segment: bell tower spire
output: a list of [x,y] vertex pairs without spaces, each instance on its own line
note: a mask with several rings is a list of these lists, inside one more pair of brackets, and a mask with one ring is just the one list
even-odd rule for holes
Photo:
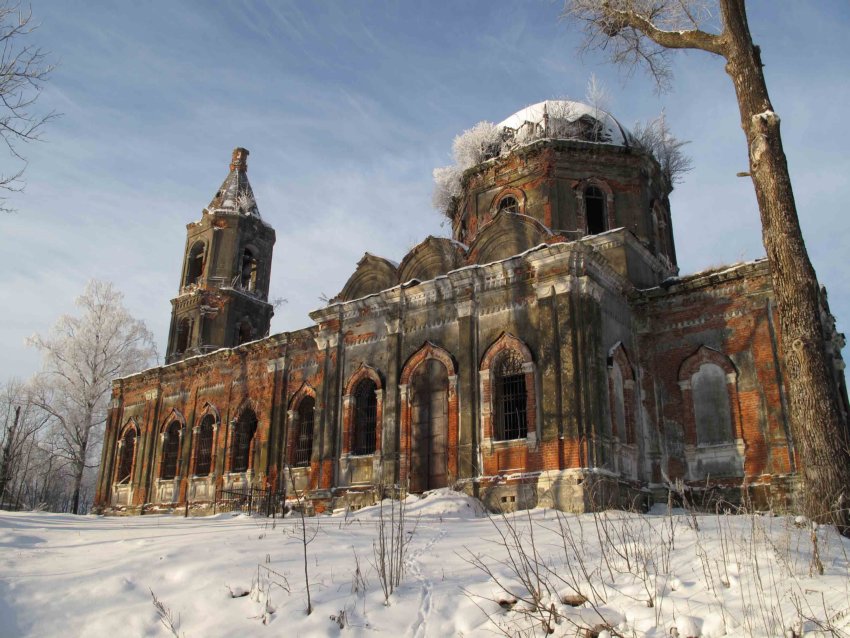
[[275,242],[275,231],[261,218],[247,174],[248,149],[241,148],[234,149],[227,176],[198,221],[187,224],[187,238],[178,296],[172,300],[172,318],[166,356],[167,363],[226,347],[232,347],[268,335],[273,309],[268,300],[273,246]]

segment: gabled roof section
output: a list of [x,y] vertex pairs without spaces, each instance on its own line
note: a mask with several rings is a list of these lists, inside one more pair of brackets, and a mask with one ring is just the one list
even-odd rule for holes
[[398,265],[387,259],[366,252],[358,263],[355,271],[348,280],[343,289],[333,301],[348,301],[370,295],[395,286],[398,278]]
[[261,218],[247,174],[247,158],[250,152],[246,149],[240,147],[233,150],[229,173],[206,209],[211,213],[217,212],[236,213],[252,217]]
[[400,283],[404,283],[413,279],[424,281],[430,280],[465,265],[466,248],[460,243],[451,239],[429,236],[416,246],[404,257],[398,270]]

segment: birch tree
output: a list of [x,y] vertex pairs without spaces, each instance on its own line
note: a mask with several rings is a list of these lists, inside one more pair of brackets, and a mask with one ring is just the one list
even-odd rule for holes
[[845,535],[850,535],[850,519],[847,508],[850,495],[850,456],[847,446],[847,426],[842,417],[837,388],[824,347],[819,286],[802,237],[791,182],[780,134],[780,120],[771,103],[765,80],[760,48],[752,42],[744,0],[566,0],[564,16],[582,25],[586,38],[584,47],[605,50],[613,62],[626,65],[645,65],[663,89],[671,82],[669,55],[673,49],[696,49],[722,58],[736,93],[742,127],[749,151],[749,170],[759,206],[763,238],[777,302],[793,439],[800,464],[804,513],[816,520],[835,521]]
[[96,458],[95,451],[102,438],[113,379],[139,371],[157,360],[157,356],[152,334],[142,320],[134,319],[123,305],[123,296],[111,283],[92,280],[87,285],[84,292],[76,301],[81,316],[62,315],[47,336],[35,335],[28,340],[29,344],[42,351],[44,359],[43,368],[34,381],[34,402],[50,416],[56,450],[72,465],[73,485],[71,512],[79,513],[81,487],[86,470],[94,467],[90,460]]

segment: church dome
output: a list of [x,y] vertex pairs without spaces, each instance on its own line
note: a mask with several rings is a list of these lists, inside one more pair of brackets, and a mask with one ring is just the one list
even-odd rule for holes
[[601,109],[584,103],[567,100],[546,100],[521,109],[498,124],[500,128],[513,131],[518,142],[542,138],[579,140],[625,146],[632,146],[632,135],[613,116]]

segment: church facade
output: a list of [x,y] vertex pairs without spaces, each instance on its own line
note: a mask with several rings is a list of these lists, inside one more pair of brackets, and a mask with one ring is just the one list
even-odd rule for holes
[[[98,512],[123,513],[170,509],[207,511],[220,492],[258,487],[280,493],[303,490],[317,510],[372,502],[393,485],[416,493],[448,486],[474,493],[493,509],[551,506],[579,512],[600,504],[636,505],[660,496],[677,478],[735,502],[745,498],[779,508],[795,497],[797,462],[789,425],[778,322],[767,262],[761,259],[679,277],[668,197],[672,187],[660,164],[612,116],[575,103],[547,102],[523,109],[500,125],[503,144],[462,174],[451,208],[452,238],[427,237],[398,263],[366,253],[337,297],[309,315],[313,323],[305,329],[267,336],[273,310],[267,299],[275,231],[260,216],[247,176],[247,150],[235,149],[228,176],[199,221],[189,224],[178,296],[173,301],[166,364],[114,382],[95,503]],[[824,346],[833,358],[844,405],[842,335],[837,333],[823,294]]]

